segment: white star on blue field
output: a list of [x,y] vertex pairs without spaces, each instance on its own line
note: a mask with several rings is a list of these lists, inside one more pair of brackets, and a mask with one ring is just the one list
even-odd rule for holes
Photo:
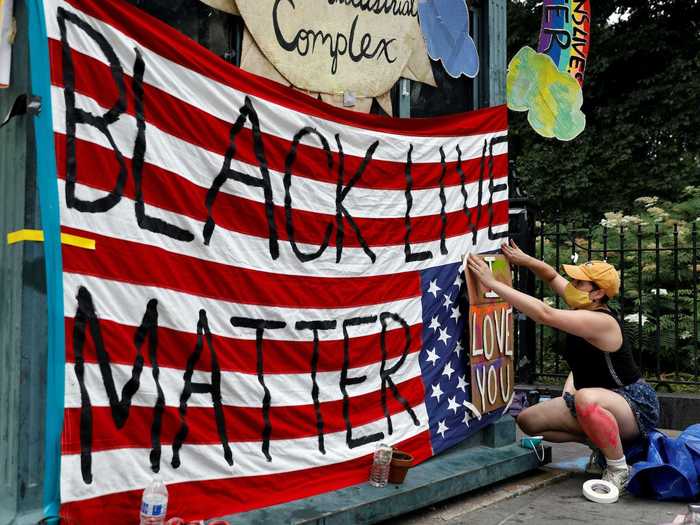
[[422,338],[422,348],[419,358],[425,390],[425,402],[428,413],[432,447],[435,454],[460,442],[467,437],[500,417],[501,410],[479,415],[471,401],[471,372],[469,366],[469,343],[466,324],[468,313],[467,295],[459,263],[425,269],[421,273],[423,331]]

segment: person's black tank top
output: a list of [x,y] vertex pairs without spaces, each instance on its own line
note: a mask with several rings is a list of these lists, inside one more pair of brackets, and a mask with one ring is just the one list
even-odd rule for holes
[[[563,354],[573,374],[574,384],[575,389],[597,387],[611,389],[619,388],[636,382],[641,378],[641,374],[635,362],[626,340],[622,330],[623,338],[622,347],[617,352],[606,352],[597,348],[583,338],[567,333],[566,344]],[[622,327],[616,312],[601,310],[599,311],[611,315],[620,325],[621,331]]]

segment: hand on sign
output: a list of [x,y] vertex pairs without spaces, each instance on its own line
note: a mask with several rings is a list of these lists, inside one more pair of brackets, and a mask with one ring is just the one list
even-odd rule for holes
[[485,288],[492,288],[497,281],[492,271],[486,263],[480,258],[472,254],[468,254],[467,265],[474,277],[478,279]]
[[510,264],[518,266],[527,266],[529,256],[522,251],[511,238],[510,243],[511,244],[505,243],[501,246],[501,250],[503,254],[506,258]]

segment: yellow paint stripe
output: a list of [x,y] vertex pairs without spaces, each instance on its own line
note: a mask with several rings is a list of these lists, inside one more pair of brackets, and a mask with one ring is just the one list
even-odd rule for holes
[[16,231],[7,234],[7,244],[13,244],[18,242],[29,241],[34,241],[43,242],[44,238],[43,231],[39,230],[31,230],[25,229],[23,230]]
[[[7,233],[7,243],[11,244],[28,241],[33,242],[44,242],[44,234],[42,230],[26,229],[13,232]],[[95,240],[65,233],[61,233],[61,243],[64,244],[91,250],[94,250],[96,246]]]
[[63,233],[61,233],[61,243],[68,245],[82,248],[90,250],[95,250],[96,246],[96,242],[94,239],[90,239],[74,235]]

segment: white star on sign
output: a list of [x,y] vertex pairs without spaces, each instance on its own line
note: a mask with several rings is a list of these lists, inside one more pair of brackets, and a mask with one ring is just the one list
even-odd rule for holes
[[461,375],[463,376],[458,376],[458,383],[457,388],[462,390],[465,394],[466,392],[465,387],[469,385],[469,383],[465,381],[465,376]]
[[452,301],[449,295],[445,294],[443,294],[444,298],[444,302],[443,305],[447,311],[448,310],[449,310],[452,304]]
[[438,316],[434,316],[431,320],[429,327],[435,331],[439,328],[440,328],[440,325],[438,320]]
[[450,317],[451,318],[455,319],[455,320],[457,323],[460,317],[461,317],[461,313],[459,308],[460,307],[456,306],[450,310],[452,310],[452,313]]
[[442,373],[443,376],[448,376],[448,380],[451,380],[451,376],[454,372],[454,370],[451,365],[451,362],[448,361],[444,368],[443,372]]
[[460,273],[458,273],[453,284],[455,286],[459,289],[461,286],[463,281]]
[[426,361],[429,361],[434,366],[436,361],[439,360],[439,357],[434,349],[428,351],[428,356],[426,357]]
[[456,402],[456,396],[448,399],[448,405],[449,403],[448,409],[452,409],[456,415],[456,413],[458,408],[460,408],[460,404]]
[[445,424],[445,420],[443,420],[439,422],[439,426],[437,431],[435,432],[439,434],[440,434],[443,439],[444,439],[444,433],[450,428]]
[[468,411],[465,410],[464,417],[462,421],[468,428],[469,426],[468,421],[471,419],[469,415]]
[[433,390],[431,396],[437,398],[438,403],[439,402],[441,394],[442,396],[443,394],[442,390],[441,392],[439,381],[437,385],[431,385]]
[[437,297],[437,292],[441,290],[441,288],[437,286],[437,279],[430,281],[430,283],[429,288],[427,292],[433,294],[436,299]]
[[453,351],[457,354],[458,358],[460,356],[460,352],[464,349],[463,348],[461,344],[461,341],[458,340],[456,345]]
[[438,337],[439,340],[444,342],[445,345],[447,345],[447,341],[452,337],[448,334],[448,330],[440,328],[438,331],[440,335]]

